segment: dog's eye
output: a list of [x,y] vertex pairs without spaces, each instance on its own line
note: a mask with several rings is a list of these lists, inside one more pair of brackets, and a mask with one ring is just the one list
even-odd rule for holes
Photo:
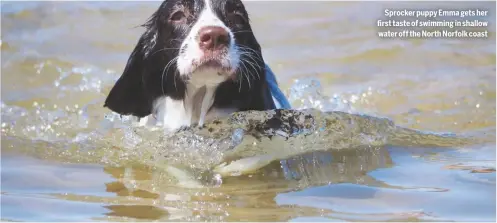
[[175,12],[174,12],[171,16],[169,20],[173,22],[180,22],[186,18],[186,14],[182,11],[177,11]]

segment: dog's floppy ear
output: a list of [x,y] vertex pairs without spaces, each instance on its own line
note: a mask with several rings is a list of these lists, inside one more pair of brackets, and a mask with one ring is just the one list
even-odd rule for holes
[[114,85],[106,99],[104,106],[117,113],[124,115],[132,115],[142,117],[149,115],[151,112],[151,105],[146,95],[145,88],[142,77],[145,70],[145,51],[146,35],[142,35],[130,56],[128,60],[125,68],[121,76]]

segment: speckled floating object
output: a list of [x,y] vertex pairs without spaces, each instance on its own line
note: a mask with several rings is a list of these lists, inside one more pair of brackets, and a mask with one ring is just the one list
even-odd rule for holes
[[[335,150],[349,150],[363,147],[375,149],[380,146],[388,145],[404,147],[412,146],[421,147],[438,147],[455,148],[494,140],[493,135],[484,139],[459,136],[448,134],[427,133],[397,126],[389,119],[357,114],[351,114],[337,111],[323,112],[315,109],[297,110],[278,109],[266,111],[252,111],[238,112],[224,118],[216,119],[201,126],[193,126],[171,133],[166,133],[160,128],[154,129],[139,127],[114,128],[109,132],[92,132],[89,141],[65,142],[41,142],[36,146],[19,146],[40,157],[76,163],[96,163],[119,166],[137,162],[160,169],[176,180],[178,185],[189,187],[203,187],[206,181],[214,181],[224,176],[237,176],[255,172],[273,162],[315,152]],[[139,139],[130,144],[125,141],[130,139]],[[112,137],[105,137],[101,134],[112,135]],[[18,142],[25,142],[21,137]]]
[[[378,146],[389,145],[412,146],[457,147],[468,143],[472,140],[451,135],[429,134],[396,126],[390,119],[335,111],[331,112],[322,112],[314,109],[300,110],[293,110],[278,109],[269,111],[255,111],[237,112],[226,118],[213,120],[201,127],[195,126],[183,129],[164,138],[165,147],[159,151],[157,159],[170,164],[180,164],[194,169],[209,170],[222,176],[231,176],[252,173],[274,161],[285,159],[309,152],[355,148],[362,146]],[[184,158],[173,160],[171,154],[177,154],[182,153]]]

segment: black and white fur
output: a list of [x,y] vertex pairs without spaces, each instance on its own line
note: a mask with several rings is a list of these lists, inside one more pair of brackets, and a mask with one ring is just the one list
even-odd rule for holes
[[[276,109],[265,75],[265,63],[263,59],[260,46],[253,33],[249,22],[249,18],[241,0],[165,0],[144,25],[146,29],[140,38],[129,58],[123,73],[109,93],[104,106],[121,115],[131,115],[141,118],[141,124],[160,125],[169,130],[176,130],[182,127],[203,123],[215,117],[225,116],[235,111]],[[203,46],[219,46],[210,48],[201,48],[200,43],[212,43],[207,40],[215,40],[226,45],[205,44]],[[219,33],[228,33],[224,38],[203,38],[214,35],[212,29]]]

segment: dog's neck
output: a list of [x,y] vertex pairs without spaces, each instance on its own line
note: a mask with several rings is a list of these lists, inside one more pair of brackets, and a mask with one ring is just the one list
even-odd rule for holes
[[237,110],[234,108],[220,109],[212,108],[215,98],[215,93],[218,85],[212,84],[204,84],[207,82],[197,81],[190,81],[186,83],[185,95],[184,95],[183,99],[173,99],[172,97],[164,96],[157,98],[153,104],[152,114],[140,120],[140,125],[162,126],[167,130],[173,131],[183,126],[190,126],[194,124],[202,125],[211,118],[226,116]]
[[183,100],[186,112],[190,112],[191,116],[190,121],[191,119],[191,124],[196,123],[199,125],[203,125],[205,121],[207,113],[211,107],[214,102],[217,85],[203,85],[195,83],[188,83],[186,89],[187,89],[185,98]]
[[200,125],[204,123],[207,112],[212,105],[214,98],[215,87],[211,86],[198,86],[190,84],[187,84],[186,88],[185,97],[182,99],[174,99],[167,96],[163,96],[156,99],[153,106],[153,111],[151,115],[141,120],[142,124],[153,125],[158,126],[162,126],[166,129],[170,130],[174,130],[184,126],[189,126],[193,124],[198,124]]

